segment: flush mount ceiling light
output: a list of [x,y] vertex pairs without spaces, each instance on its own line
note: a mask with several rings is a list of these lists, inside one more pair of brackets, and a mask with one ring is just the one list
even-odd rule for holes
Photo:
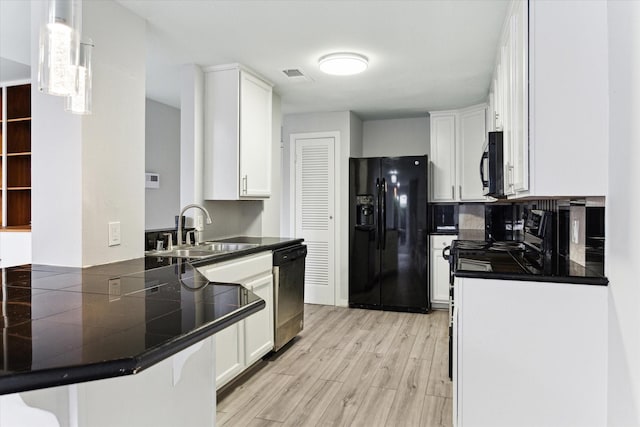
[[351,75],[360,73],[366,70],[368,66],[368,58],[359,54],[342,52],[344,53],[334,53],[326,55],[320,58],[318,62],[321,71],[333,75]]

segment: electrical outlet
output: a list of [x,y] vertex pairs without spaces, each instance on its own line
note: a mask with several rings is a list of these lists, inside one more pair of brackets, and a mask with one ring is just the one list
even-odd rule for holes
[[109,222],[108,242],[108,246],[115,246],[121,244],[121,233],[120,222]]
[[196,220],[196,224],[195,229],[198,231],[203,231],[204,227],[204,219],[202,215],[197,214],[195,218]]

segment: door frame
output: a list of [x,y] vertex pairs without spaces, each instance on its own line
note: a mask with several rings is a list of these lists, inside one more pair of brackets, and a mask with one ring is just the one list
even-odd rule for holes
[[[300,139],[307,139],[330,138],[334,138],[334,172],[336,176],[334,180],[334,233],[333,237],[334,249],[334,254],[333,258],[334,266],[334,275],[333,279],[334,287],[334,305],[344,306],[348,305],[348,300],[344,300],[340,295],[341,271],[346,267],[340,262],[343,243],[338,237],[343,226],[343,219],[349,219],[343,216],[343,206],[339,183],[342,172],[341,167],[341,144],[339,131],[326,131],[324,132],[312,132],[294,133],[290,134],[289,157],[289,214],[290,222],[289,235],[295,238],[296,222],[296,184],[295,180],[296,172],[296,141]],[[348,239],[346,242],[348,251]]]

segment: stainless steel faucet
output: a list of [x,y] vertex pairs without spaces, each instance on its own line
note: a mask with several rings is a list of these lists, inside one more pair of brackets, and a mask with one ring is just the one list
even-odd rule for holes
[[183,226],[182,219],[184,214],[188,209],[192,208],[196,208],[201,210],[206,216],[206,223],[211,225],[212,220],[210,215],[206,208],[201,205],[197,204],[190,204],[184,207],[183,207],[180,213],[178,218],[177,239],[177,245],[182,245],[182,238]]

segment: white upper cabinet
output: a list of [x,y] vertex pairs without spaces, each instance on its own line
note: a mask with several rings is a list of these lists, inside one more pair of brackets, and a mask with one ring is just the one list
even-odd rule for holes
[[517,0],[512,3],[504,25],[498,51],[497,61],[489,99],[493,121],[489,126],[495,130],[503,132],[504,160],[505,194],[512,195],[529,190],[529,169],[528,156],[529,150],[528,127],[527,45],[527,2]]
[[431,178],[431,200],[435,202],[447,202],[456,200],[455,188],[456,184],[455,156],[456,124],[457,113],[453,112],[436,112],[430,113],[430,126],[431,138],[430,142]]
[[272,100],[272,85],[237,64],[205,68],[205,112],[204,183],[204,198],[208,200],[231,200],[268,198],[271,193]]
[[487,134],[486,127],[486,104],[463,109],[435,112],[430,113],[431,138],[430,143],[431,177],[431,202],[468,202],[479,201],[483,202],[488,199],[482,195],[482,186],[479,169],[480,162]]
[[489,101],[496,130],[504,131],[504,157],[505,193],[511,197],[601,196],[607,193],[608,122],[607,15],[606,1],[577,2],[569,0],[558,0],[554,2],[513,0],[503,28]]
[[486,105],[481,105],[459,111],[459,135],[457,155],[458,165],[458,194],[459,200],[464,202],[473,201],[486,201],[483,190],[480,174],[480,163],[487,137],[486,122]]

